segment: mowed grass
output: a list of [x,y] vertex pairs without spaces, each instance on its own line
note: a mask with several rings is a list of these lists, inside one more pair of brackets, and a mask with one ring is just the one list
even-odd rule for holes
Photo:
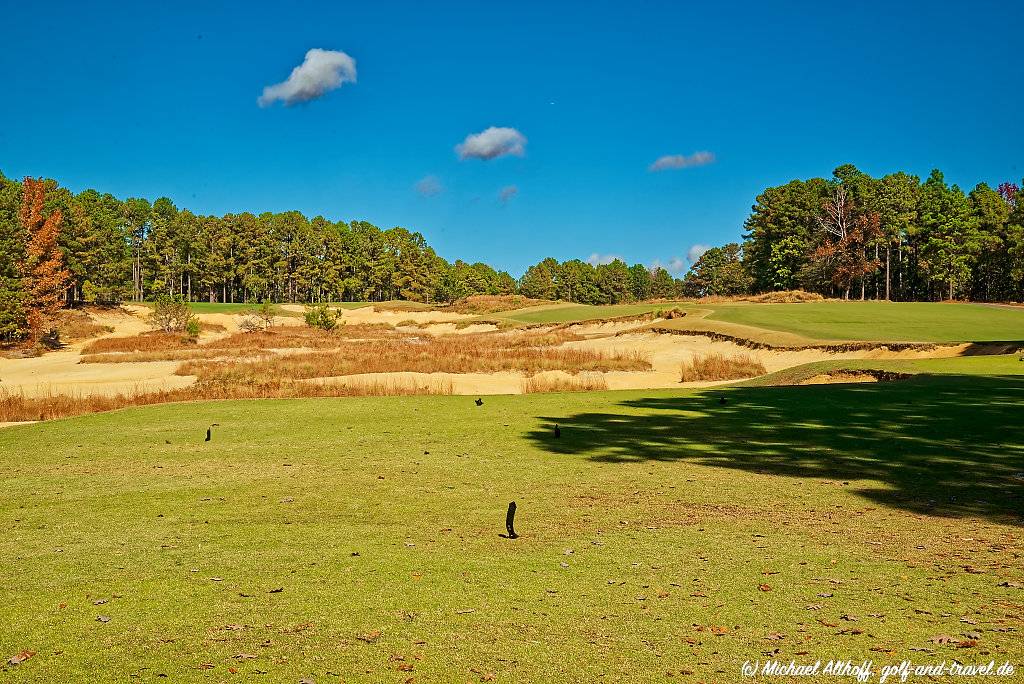
[[[4,610],[0,657],[32,649],[36,656],[3,672],[5,681],[274,681],[484,681],[738,681],[743,660],[848,658],[857,661],[1024,661],[1021,514],[1024,498],[1024,377],[930,376],[880,385],[750,388],[487,397],[480,408],[468,397],[409,397],[201,403],[157,406],[0,430],[6,494],[0,500],[0,597]],[[519,540],[501,539],[506,504],[517,500]],[[215,421],[211,443],[203,443],[206,427]]]
[[790,333],[814,340],[847,340],[921,342],[1014,341],[1024,340],[1024,307],[993,306],[981,304],[950,303],[857,301],[853,302],[829,301],[786,304],[763,304],[741,303],[708,305],[714,310],[706,319]]
[[673,303],[604,305],[562,304],[549,304],[487,315],[487,317],[501,319],[523,324],[568,323],[583,321],[608,319],[627,316],[635,316],[666,309],[693,307],[692,303]]
[[1002,376],[1024,376],[1024,352],[1011,354],[966,356],[942,358],[898,359],[854,359],[821,361],[788,368],[744,382],[748,386],[758,385],[763,386],[796,384],[814,376],[838,370],[877,370],[903,374]]

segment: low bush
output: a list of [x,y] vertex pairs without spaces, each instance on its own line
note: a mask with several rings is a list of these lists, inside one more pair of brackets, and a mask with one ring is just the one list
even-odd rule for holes
[[307,307],[304,317],[306,323],[311,327],[326,331],[331,331],[337,326],[338,318],[337,314],[330,309],[326,304],[318,304]]
[[163,295],[156,299],[153,312],[150,316],[150,323],[158,330],[168,333],[185,333],[192,337],[193,330],[197,338],[199,331],[199,323],[188,302],[181,295],[171,296]]

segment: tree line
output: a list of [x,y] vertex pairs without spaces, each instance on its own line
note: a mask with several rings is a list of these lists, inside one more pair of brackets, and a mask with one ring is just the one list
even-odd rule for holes
[[474,294],[513,294],[591,304],[611,304],[656,298],[737,295],[798,288],[831,296],[911,301],[962,298],[983,301],[1024,300],[1024,203],[1018,202],[1019,185],[1005,182],[994,190],[982,182],[966,194],[934,170],[925,181],[901,171],[876,179],[846,164],[826,179],[795,180],[760,193],[744,226],[743,240],[707,250],[680,280],[662,268],[614,261],[604,264],[547,258],[529,268],[519,280],[484,263],[448,262],[430,247],[422,234],[398,227],[383,230],[366,221],[337,222],[296,212],[204,216],[176,207],[170,199],[119,198],[90,189],[76,194],[50,180],[13,181],[0,174],[0,340],[40,334],[42,322],[59,303],[147,300],[166,295],[207,302],[300,302],[408,300],[445,303]]
[[959,186],[947,184],[941,171],[933,170],[923,182],[917,177],[900,171],[875,179],[850,164],[836,168],[831,179],[795,180],[781,186],[768,188],[757,197],[745,225],[744,244],[727,245],[728,255],[711,251],[689,271],[690,291],[697,294],[733,294],[737,291],[762,292],[774,290],[802,289],[833,297],[911,301],[966,299],[977,301],[1021,301],[1024,297],[1024,203],[1019,202],[1021,186],[1006,181],[994,189],[982,182],[966,193]]
[[518,294],[591,303],[609,303],[676,294],[680,283],[664,270],[616,263],[596,266],[576,260],[559,263],[549,258],[531,269],[521,281],[484,263],[450,262],[439,256],[420,233],[397,227],[384,230],[366,221],[331,221],[319,215],[311,219],[298,212],[204,216],[176,207],[170,199],[119,198],[90,189],[76,194],[50,180],[13,181],[0,174],[0,340],[20,339],[34,329],[28,320],[32,301],[30,241],[33,229],[21,214],[27,200],[39,204],[39,217],[51,217],[64,274],[57,284],[62,301],[111,303],[171,296],[190,301],[243,303],[264,301],[302,303],[403,300],[445,303],[476,294]]

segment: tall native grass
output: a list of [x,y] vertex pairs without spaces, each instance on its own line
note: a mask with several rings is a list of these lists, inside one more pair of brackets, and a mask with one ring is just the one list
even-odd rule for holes
[[706,354],[694,356],[691,360],[683,363],[681,369],[681,382],[712,381],[717,381],[749,378],[764,375],[767,371],[761,362],[749,354],[738,354],[727,357],[719,353]]
[[576,376],[561,376],[541,375],[524,378],[521,384],[521,391],[525,394],[535,393],[562,392],[600,391],[609,389],[605,378],[601,373],[582,373]]

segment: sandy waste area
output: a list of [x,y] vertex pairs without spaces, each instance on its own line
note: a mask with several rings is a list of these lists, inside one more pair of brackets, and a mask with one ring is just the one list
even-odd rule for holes
[[[650,321],[581,324],[569,329],[585,339],[564,343],[568,346],[607,352],[638,352],[652,363],[650,371],[617,371],[601,374],[608,389],[642,389],[713,385],[721,383],[679,383],[680,364],[700,354],[718,353],[728,356],[743,354],[759,359],[769,373],[818,360],[885,358],[916,358],[960,355],[967,345],[937,347],[933,349],[893,352],[883,348],[856,352],[832,353],[813,349],[794,351],[748,349],[728,341],[717,341],[708,337],[658,333],[647,330]],[[174,375],[179,361],[79,364],[85,342],[79,342],[35,358],[0,358],[0,394],[21,394],[28,397],[58,394],[74,395],[138,393],[187,387],[195,381],[195,377]],[[381,373],[315,379],[308,382],[347,384],[372,383],[416,384],[437,391],[471,395],[523,393],[525,377],[517,372],[491,373]],[[474,316],[438,311],[377,311],[371,306],[341,311],[343,324],[385,324],[429,335],[487,333],[497,329],[493,324],[465,323]],[[124,306],[120,311],[91,314],[96,322],[114,329],[108,336],[134,336],[151,329],[145,319],[150,310],[140,306]],[[200,322],[222,326],[224,331],[202,333],[200,343],[238,331],[244,315],[222,314],[199,314]],[[283,325],[304,325],[300,316],[279,316],[277,323]],[[572,378],[571,374],[557,371],[540,374],[541,378]],[[285,305],[281,308],[289,312],[302,312],[302,306]],[[838,380],[823,376],[808,382],[834,382]]]

